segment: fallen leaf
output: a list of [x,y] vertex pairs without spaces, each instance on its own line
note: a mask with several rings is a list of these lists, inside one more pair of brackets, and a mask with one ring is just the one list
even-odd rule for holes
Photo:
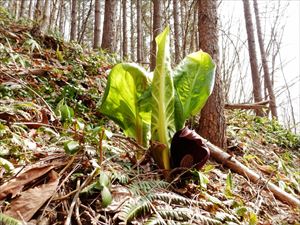
[[32,217],[48,199],[52,196],[55,191],[57,187],[59,182],[58,175],[53,169],[49,174],[49,182],[22,192],[20,196],[11,202],[10,207],[7,211],[4,212],[4,214],[8,215],[20,220],[29,221]]
[[25,185],[30,182],[36,179],[50,171],[50,170],[54,168],[53,165],[33,165],[35,166],[31,167],[20,174],[15,178],[14,178],[0,186],[0,200],[4,199],[7,195],[11,194],[13,198],[14,197],[19,193],[20,193]]

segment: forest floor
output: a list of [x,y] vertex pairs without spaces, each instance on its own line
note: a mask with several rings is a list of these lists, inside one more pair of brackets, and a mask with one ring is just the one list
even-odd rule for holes
[[[137,164],[133,153],[140,148],[133,140],[126,138],[118,127],[99,113],[98,109],[105,87],[108,70],[119,61],[115,57],[102,52],[89,52],[77,43],[65,43],[57,36],[36,36],[28,22],[14,23],[5,11],[0,11],[0,176],[0,224],[229,224],[262,224],[300,224],[300,210],[276,199],[270,190],[266,189],[266,184],[254,184],[248,179],[231,171],[211,158],[201,171],[190,170],[171,179],[166,180],[150,158],[142,164]],[[246,111],[226,111],[228,148],[224,150],[242,163],[263,177],[300,199],[300,137],[286,130],[275,121],[256,117]]]

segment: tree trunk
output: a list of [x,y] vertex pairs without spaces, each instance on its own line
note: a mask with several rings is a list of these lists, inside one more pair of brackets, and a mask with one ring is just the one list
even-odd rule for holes
[[77,0],[72,0],[71,13],[71,25],[70,40],[73,41],[71,40],[76,40],[77,26]]
[[135,48],[134,35],[135,31],[134,26],[134,0],[131,0],[130,11],[130,28],[131,34],[130,45],[131,57],[131,61],[135,61]]
[[150,66],[150,70],[153,71],[155,67],[156,63],[156,44],[155,39],[158,34],[162,32],[162,1],[158,0],[153,0],[153,30],[151,54]]
[[29,6],[29,10],[28,15],[29,19],[32,19],[33,17],[33,0],[30,0]]
[[94,33],[94,42],[93,49],[100,48],[101,44],[100,43],[101,27],[100,29],[101,23],[101,13],[100,15],[101,4],[100,0],[95,0],[95,16]]
[[103,30],[102,43],[101,48],[109,52],[113,52],[114,50],[114,36],[115,31],[116,9],[117,11],[116,5],[117,1],[115,0],[105,0],[105,10],[104,19]]
[[50,0],[45,0],[45,2],[43,14],[42,22],[40,26],[40,31],[43,33],[47,31],[50,21],[50,4],[51,4]]
[[25,8],[26,0],[21,0],[20,11],[19,17],[21,18],[24,17],[25,12]]
[[60,5],[60,10],[59,15],[60,13],[59,22],[59,30],[62,36],[63,34],[64,36],[64,30],[65,30],[64,26],[65,10],[65,4],[64,0],[61,0]]
[[[80,32],[78,32],[78,42],[82,44],[83,44],[85,31],[86,31],[87,27],[88,20],[91,14],[92,10],[93,0],[90,0],[90,2],[89,9],[85,18],[83,16],[82,20],[81,25],[82,23],[82,27]],[[84,11],[85,6],[83,9]]]
[[142,43],[142,27],[141,4],[141,0],[137,0],[137,60],[140,64],[142,61],[142,52],[143,54],[142,48],[143,50]]
[[224,100],[221,77],[220,78],[219,58],[218,39],[217,16],[217,0],[198,0],[198,14],[199,12],[198,27],[200,36],[199,41],[199,45],[201,49],[211,55],[216,65],[215,83],[213,91],[206,104],[202,110],[197,131],[200,135],[206,138],[216,145],[223,148],[226,146],[226,138],[225,134],[226,126],[224,112]]
[[262,62],[262,65],[264,73],[264,78],[269,95],[270,103],[270,108],[272,116],[273,117],[277,119],[278,118],[276,104],[276,100],[273,89],[273,86],[270,79],[270,75],[268,66],[266,54],[262,37],[261,26],[260,21],[258,8],[257,4],[257,0],[254,0],[253,2],[256,21],[257,33],[260,50]]
[[127,58],[128,56],[128,43],[127,26],[127,0],[123,0],[122,4],[123,10],[123,41],[122,45],[123,51],[123,58]]
[[[248,45],[250,62],[252,77],[253,90],[254,100],[255,102],[259,102],[262,101],[262,97],[261,93],[262,93],[259,74],[257,62],[257,59],[255,45],[254,31],[253,26],[250,9],[249,2],[249,0],[243,0],[244,10],[244,14],[246,26],[248,41]],[[263,116],[263,111],[259,109],[256,110],[256,115],[261,116]]]
[[41,10],[42,6],[42,2],[37,0],[35,7],[34,14],[34,20],[38,22],[41,20],[42,15]]
[[179,14],[178,5],[178,0],[173,0],[173,8],[174,26],[174,38],[175,56],[175,63],[178,64],[180,60],[180,47],[179,28],[179,17],[178,12]]

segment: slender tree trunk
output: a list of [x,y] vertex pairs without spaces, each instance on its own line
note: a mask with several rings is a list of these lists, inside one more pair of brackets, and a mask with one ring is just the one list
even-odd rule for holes
[[80,36],[82,30],[83,22],[85,15],[85,2],[86,0],[85,1],[81,1],[77,0],[77,29],[76,36],[77,42],[79,42]]
[[115,43],[114,39],[115,27],[116,13],[117,7],[116,9],[117,1],[115,0],[105,0],[105,10],[104,17],[103,32],[102,43],[101,48],[110,52],[113,52],[114,50],[114,43]]
[[128,43],[127,26],[127,0],[123,0],[122,4],[123,10],[123,44],[122,42],[123,46],[122,46],[123,48],[123,58],[127,58],[128,56]]
[[142,22],[141,4],[141,0],[137,0],[137,60],[140,64],[142,61],[142,49],[143,51],[142,42]]
[[[250,9],[249,2],[249,0],[243,0],[244,10],[244,14],[246,26],[248,41],[248,45],[250,62],[252,77],[253,90],[254,100],[255,102],[259,102],[262,101],[262,97],[261,93],[262,93],[260,80],[257,61],[256,51],[255,44],[254,31],[253,26]],[[256,113],[259,116],[263,116],[263,111],[257,108]]]
[[159,33],[162,32],[162,1],[158,0],[153,0],[153,27],[152,46],[151,55],[150,70],[152,71],[154,70],[156,63],[156,44],[155,40],[156,36],[158,36]]
[[21,0],[20,11],[19,16],[20,18],[24,17],[25,13],[25,8],[26,0]]
[[131,60],[134,61],[135,61],[135,48],[134,35],[135,31],[134,26],[134,0],[131,0],[130,11],[131,11],[130,14],[130,22],[131,38],[130,42],[131,56]]
[[60,13],[59,22],[59,31],[63,36],[64,34],[64,29],[65,31],[64,25],[65,9],[65,4],[64,0],[61,0],[60,5],[60,10],[59,15]]
[[179,19],[178,0],[173,0],[173,8],[174,26],[174,38],[175,56],[175,62],[176,64],[179,63],[180,59],[180,45],[179,26]]
[[273,86],[271,81],[270,76],[267,59],[265,50],[262,36],[260,20],[259,15],[257,0],[254,0],[253,2],[254,6],[254,10],[255,14],[257,31],[258,39],[260,50],[262,62],[262,65],[264,73],[264,78],[269,95],[270,101],[270,108],[272,116],[273,117],[277,119],[278,117],[277,113],[276,100],[273,89]]
[[40,28],[41,32],[43,33],[47,31],[50,21],[50,4],[51,4],[50,0],[45,0],[45,2],[42,21]]
[[33,0],[30,0],[29,5],[29,10],[28,15],[29,19],[32,19],[33,17]]
[[34,15],[34,20],[38,22],[41,20],[42,15],[41,10],[42,6],[42,2],[38,0],[37,1],[35,6]]
[[85,18],[82,18],[83,22],[82,20],[82,28],[80,33],[79,34],[78,41],[79,43],[83,43],[84,39],[84,35],[87,28],[87,26],[88,20],[91,14],[92,10],[93,0],[90,0],[90,4],[89,9]]
[[76,40],[76,36],[77,30],[76,32],[77,26],[77,0],[72,0],[71,15],[71,25],[70,40],[73,41],[71,40]]
[[54,0],[56,1],[52,1],[53,7],[51,11],[50,21],[50,25],[51,25],[50,29],[54,29],[56,26],[56,22],[58,21],[56,21],[58,17],[58,0]]
[[101,22],[101,17],[100,10],[101,4],[101,0],[95,0],[95,16],[94,33],[94,42],[93,49],[100,48],[100,40],[101,28],[100,30]]
[[220,75],[219,60],[218,34],[218,30],[217,26],[218,22],[217,15],[217,0],[198,0],[198,10],[199,15],[198,24],[198,31],[200,35],[199,42],[200,48],[211,55],[216,65],[215,83],[213,91],[206,104],[202,110],[197,131],[200,135],[206,138],[216,145],[223,148],[226,146],[226,137],[225,133],[226,127],[224,112],[224,100],[222,83]]

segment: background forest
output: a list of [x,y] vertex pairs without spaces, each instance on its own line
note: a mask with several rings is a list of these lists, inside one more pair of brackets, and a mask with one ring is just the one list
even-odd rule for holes
[[[2,5],[10,11],[16,18],[30,19],[42,24],[42,29],[66,40],[73,40],[89,48],[102,48],[114,53],[118,58],[141,63],[148,67],[152,63],[155,50],[153,46],[153,38],[167,25],[171,25],[171,49],[174,65],[188,54],[200,49],[199,30],[200,25],[199,8],[196,0],[174,1],[139,1],[135,0],[121,1],[111,1],[107,3],[107,10],[105,10],[105,1],[57,0],[50,1],[20,0],[18,1],[2,1]],[[258,1],[258,7],[257,14],[260,19],[261,26],[260,31],[265,51],[265,57],[273,91],[273,98],[277,99],[278,115],[281,122],[295,133],[299,124],[299,67],[296,62],[299,58],[299,51],[294,43],[289,42],[289,38],[295,41],[299,40],[299,30],[290,31],[290,22],[299,24],[299,15],[294,14],[299,8],[299,3],[286,1],[264,1]],[[253,101],[253,91],[251,85],[251,75],[247,43],[245,20],[243,12],[242,1],[217,1],[219,21],[218,26],[220,57],[220,66],[226,103],[249,103]],[[257,67],[260,79],[261,100],[267,100],[270,95],[267,82],[264,77],[263,61],[260,52],[256,28],[257,24],[253,7],[253,1],[250,1],[253,26],[252,30],[255,40],[257,63]],[[294,52],[286,52],[294,48]],[[154,4],[156,8],[152,10]]]
[[[250,0],[64,0],[0,0],[0,224],[217,224],[240,225],[299,224],[300,190],[300,168],[299,57],[299,1]],[[197,147],[181,145],[175,137],[179,132],[200,143]],[[162,89],[158,85],[161,74],[168,78]],[[164,143],[154,132],[164,129]],[[191,104],[182,103],[182,112],[178,108],[178,98]],[[183,99],[194,94],[198,97],[196,101]],[[112,107],[121,97],[123,106]],[[168,106],[164,112],[157,113],[166,102]],[[190,75],[196,82],[186,85]],[[110,97],[110,89],[117,89]],[[172,149],[173,139],[177,150]],[[191,129],[180,130],[185,125]],[[148,84],[142,88],[138,84]],[[131,105],[131,99],[137,101]]]

